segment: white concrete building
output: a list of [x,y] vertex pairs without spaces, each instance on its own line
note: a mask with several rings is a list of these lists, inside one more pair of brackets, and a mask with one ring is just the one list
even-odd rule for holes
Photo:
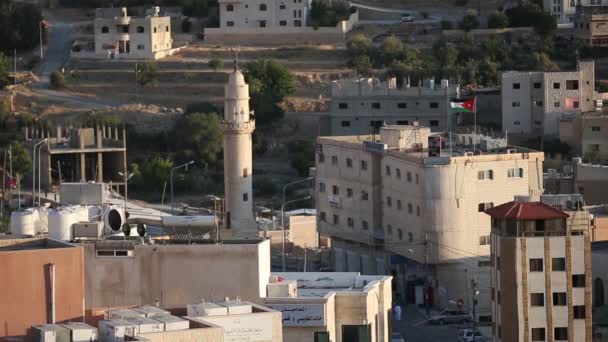
[[493,332],[493,341],[592,341],[591,306],[591,249],[587,226],[573,226],[568,224],[571,219],[567,213],[541,202],[511,202],[489,209],[486,213],[492,217],[492,233],[491,237],[492,259],[492,310],[494,319]]
[[[542,177],[543,153],[515,147],[497,148],[474,152],[472,146],[457,145],[438,151],[429,146],[429,138],[436,141],[440,137],[431,135],[429,128],[408,126],[388,126],[380,129],[379,139],[375,141],[369,136],[320,137],[317,142],[316,171],[317,216],[320,234],[331,236],[336,271],[359,271],[365,274],[393,274],[396,289],[405,295],[409,302],[420,302],[421,298],[415,294],[415,287],[425,283],[431,284],[435,292],[434,301],[442,306],[457,298],[470,299],[470,281],[477,274],[479,282],[489,284],[489,248],[490,220],[483,212],[487,208],[511,201],[515,195],[541,194],[543,188]],[[489,285],[479,298],[487,304],[480,316],[489,316]],[[436,156],[429,157],[429,148]]]
[[258,228],[253,216],[252,195],[252,134],[255,129],[255,120],[249,108],[249,87],[235,61],[234,71],[229,76],[229,80],[225,87],[224,119],[222,125],[224,140],[224,160],[225,206],[224,228],[239,230],[235,233],[242,237],[257,238]]
[[311,5],[311,0],[219,0],[220,16],[220,28],[230,27],[243,28],[255,28],[278,27],[282,26],[291,27],[300,27],[307,26],[307,20]]
[[94,21],[95,55],[101,58],[124,59],[156,59],[161,58],[171,53],[173,41],[171,31],[170,16],[161,16],[159,7],[155,7],[147,12],[145,17],[132,17],[127,14],[127,8],[100,8],[96,10],[96,17]]
[[575,114],[594,110],[596,106],[595,102],[596,94],[595,90],[594,61],[580,61],[576,72],[531,72],[509,71],[502,74],[502,129],[510,134],[529,134],[551,136],[558,136],[560,118],[565,114]]
[[597,6],[608,5],[608,0],[543,0],[543,7],[545,11],[550,13],[556,17],[558,24],[570,24],[574,22],[576,10],[576,5],[589,6]]

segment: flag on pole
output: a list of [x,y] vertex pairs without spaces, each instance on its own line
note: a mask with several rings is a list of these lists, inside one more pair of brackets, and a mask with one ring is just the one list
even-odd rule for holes
[[469,99],[471,100],[461,101],[452,101],[450,102],[451,110],[452,112],[465,113],[473,113],[475,110],[475,99]]

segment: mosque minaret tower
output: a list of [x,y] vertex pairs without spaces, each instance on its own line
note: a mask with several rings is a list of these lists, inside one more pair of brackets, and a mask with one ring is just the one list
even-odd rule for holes
[[223,133],[225,200],[225,208],[224,229],[234,229],[234,237],[257,238],[258,230],[253,214],[252,195],[252,134],[255,128],[255,120],[249,108],[249,88],[235,58],[234,69],[230,74],[228,82],[225,87],[224,120],[222,124]]

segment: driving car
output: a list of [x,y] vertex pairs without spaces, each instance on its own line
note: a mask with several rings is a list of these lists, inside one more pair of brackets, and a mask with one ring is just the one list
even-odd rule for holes
[[478,330],[474,329],[461,329],[458,333],[458,342],[463,342],[486,341],[486,339]]
[[472,321],[472,317],[470,314],[463,311],[455,310],[448,310],[431,318],[428,321],[429,324],[437,324],[441,325],[448,324],[461,323],[463,324]]
[[415,18],[414,18],[413,14],[409,13],[402,13],[401,17],[401,21],[404,22],[413,22]]

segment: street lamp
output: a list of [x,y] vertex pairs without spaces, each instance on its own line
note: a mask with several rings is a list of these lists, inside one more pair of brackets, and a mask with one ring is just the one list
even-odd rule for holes
[[307,200],[312,198],[312,196],[308,196],[296,199],[285,202],[284,201],[281,208],[282,226],[282,271],[285,272],[286,270],[286,248],[285,250],[286,244],[285,228],[284,223],[284,214],[285,206],[288,204],[296,202],[301,201]]
[[132,172],[128,175],[125,173],[119,171],[118,174],[122,177],[123,177],[125,185],[124,202],[124,218],[126,223],[127,216],[127,212],[128,194],[127,188],[128,186],[128,181],[133,177],[134,173]]
[[40,57],[42,63],[43,55],[43,25],[47,26],[46,25],[46,22],[43,20],[39,22],[39,30],[40,48]]
[[[44,146],[40,146],[38,150],[38,206],[42,205],[41,204],[41,169],[42,171],[41,164],[41,151]],[[43,142],[47,141],[46,137]],[[50,164],[50,160],[49,158],[49,162]]]
[[194,160],[191,161],[172,168],[170,172],[170,182],[171,202],[171,214],[174,214],[174,200],[173,181],[173,175],[174,171],[180,168],[186,168],[186,171],[188,166],[194,164]]
[[39,142],[35,144],[34,143],[33,152],[32,175],[32,206],[35,206],[35,199],[36,179],[36,148],[40,145],[47,141],[47,137]]

